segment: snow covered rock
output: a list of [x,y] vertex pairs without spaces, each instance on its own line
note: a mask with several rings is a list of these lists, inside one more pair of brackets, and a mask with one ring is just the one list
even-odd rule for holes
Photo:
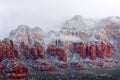
[[42,28],[37,27],[31,28],[27,25],[19,25],[17,29],[11,31],[9,37],[9,39],[11,39],[16,42],[19,43],[23,41],[26,43],[24,44],[28,44],[32,46],[34,43],[34,41],[41,41],[45,35],[45,33],[40,29]]

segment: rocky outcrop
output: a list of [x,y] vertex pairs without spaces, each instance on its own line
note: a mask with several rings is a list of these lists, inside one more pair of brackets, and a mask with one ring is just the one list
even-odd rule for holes
[[84,67],[82,66],[77,62],[74,62],[70,63],[70,65],[71,69],[76,70],[84,70]]
[[79,42],[80,43],[76,42],[78,43],[73,43],[71,44],[69,50],[70,48],[70,52],[74,53],[75,52],[79,54],[80,54],[80,55],[83,59],[90,56],[91,60],[95,60],[96,58],[97,57],[104,58],[104,56],[110,57],[111,55],[112,57],[113,51],[113,45],[111,43],[97,42],[87,42],[89,43]]
[[57,56],[58,54],[58,49],[56,45],[48,45],[47,52],[49,54],[53,56]]
[[58,56],[59,60],[64,61],[62,62],[67,62],[67,57],[65,49],[61,48],[59,48],[55,45],[49,45],[47,49],[47,53],[50,55],[55,57]]
[[0,60],[3,60],[4,55],[2,54],[4,54],[3,51],[2,42],[0,40]]
[[[113,50],[111,51],[117,54],[115,55],[119,55],[120,50],[119,49],[120,45],[119,47],[120,41],[119,43],[120,38],[119,40],[120,36],[119,37],[120,31],[119,32],[120,27],[120,17],[116,16],[109,17],[102,19],[95,19],[97,20],[85,18],[81,16],[77,15],[78,16],[74,16],[73,18],[66,21],[65,22],[63,25],[63,26],[60,30],[60,36],[63,36],[63,37],[62,41],[65,43],[66,39],[64,36],[67,36],[68,36],[67,39],[69,39],[69,36],[71,36],[72,36],[71,38],[75,41],[68,40],[68,41],[69,43],[73,42],[77,42],[78,40],[78,42],[82,41],[82,42],[86,41],[87,42],[92,41],[96,42],[97,41],[101,41],[109,43],[109,42],[113,44],[111,45],[114,45],[114,50],[113,48],[109,50]],[[110,54],[105,54],[109,52],[104,51],[108,49],[103,49],[102,48],[103,52],[100,52],[100,44],[98,47],[99,57],[103,58],[102,57],[103,54],[110,55],[111,53],[110,51]],[[103,48],[109,48],[104,46],[107,46],[106,44],[103,45],[101,45],[105,47]],[[72,46],[71,49],[72,51]],[[103,53],[104,52],[106,53]]]
[[59,48],[58,50],[58,54],[59,60],[64,61],[62,62],[67,62],[67,56],[66,52],[63,48]]
[[[15,30],[11,31],[9,38],[6,38],[1,41],[0,42],[0,75],[4,75],[5,74],[7,79],[25,79],[29,70],[28,71],[28,66],[32,68],[32,69],[36,69],[40,71],[51,72],[58,71],[62,71],[62,69],[67,70],[85,70],[87,66],[89,66],[93,68],[112,68],[113,66],[120,65],[120,64],[119,60],[115,60],[119,55],[120,49],[119,51],[120,43],[120,23],[120,18],[114,18],[117,19],[117,22],[112,19],[114,19],[113,17],[100,20],[97,21],[89,19],[84,18],[80,16],[76,16],[71,19],[65,22],[65,23],[58,33],[54,32],[50,32],[46,35],[39,27],[31,28],[29,26],[25,25],[21,25]],[[23,62],[29,66],[25,65],[18,62]],[[6,63],[9,62],[8,66]],[[11,61],[14,60],[13,62]]]
[[27,75],[28,73],[28,67],[25,65],[21,63],[17,64],[16,65],[15,61],[11,61],[10,66],[5,68],[5,72],[7,72],[6,77],[8,79],[23,79],[29,75]]
[[27,59],[30,59],[30,49],[28,45],[27,44],[23,50],[23,53]]
[[0,63],[0,75],[4,75],[5,78],[10,80],[14,80],[12,79],[16,80],[21,79],[25,79],[28,75],[28,70],[29,72],[28,68],[29,67],[24,64],[16,60],[6,60],[5,64],[4,61],[1,65]]
[[46,57],[45,56],[45,54],[42,44],[38,43],[40,42],[36,42],[35,41],[34,46],[37,51],[37,54],[42,58]]
[[45,33],[43,32],[41,28],[37,27],[31,28],[27,25],[19,25],[17,29],[11,31],[9,37],[9,39],[11,39],[17,43],[19,43],[23,41],[24,41],[25,44],[28,44],[32,46],[33,45],[35,41],[40,41],[44,38],[42,37],[45,37]]
[[44,58],[45,56],[44,50],[42,45],[38,42],[35,42],[33,46],[30,48],[30,46],[24,44],[26,43],[22,42],[20,44],[21,53],[28,59],[30,59],[30,57],[31,53],[33,57],[31,58],[36,59],[38,59],[40,56],[40,58]]
[[14,59],[14,55],[10,48],[10,45],[6,45],[6,56],[7,58],[11,58]]
[[0,66],[0,75],[3,74],[3,69],[4,71],[5,66],[6,65],[2,64]]
[[91,46],[90,44],[89,53],[90,55],[92,60],[95,60],[96,59],[96,55],[100,53],[97,53],[96,49],[96,45],[92,44]]
[[36,49],[32,47],[31,50],[31,54],[32,52],[33,59],[38,59],[38,54]]

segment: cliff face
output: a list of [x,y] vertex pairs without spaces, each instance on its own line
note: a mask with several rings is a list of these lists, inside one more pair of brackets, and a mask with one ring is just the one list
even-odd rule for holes
[[27,25],[19,25],[17,29],[11,31],[9,37],[9,39],[11,39],[16,42],[19,43],[23,41],[26,43],[24,44],[32,44],[36,41],[40,41],[45,37],[45,33],[43,32],[41,28],[37,27],[31,28]]
[[94,28],[95,26],[95,22],[97,22],[91,19],[88,19],[78,15],[74,16],[72,19],[65,21],[65,23],[63,25],[63,26],[60,31],[61,36],[62,35],[64,35],[68,36],[66,35],[70,36],[74,36],[78,37],[82,40],[87,40],[89,37],[91,32]]
[[82,39],[83,41],[88,40],[94,39],[95,40],[102,40],[106,41],[109,39],[107,38],[111,39],[110,37],[113,36],[111,37],[116,37],[117,35],[118,33],[119,35],[119,31],[120,23],[119,25],[120,21],[120,18],[118,17],[110,17],[102,19],[95,19],[97,20],[81,17],[83,16],[78,16],[78,15],[69,20],[65,21],[65,24],[64,22],[63,26],[60,31],[60,34],[65,35],[77,36],[78,37]]
[[70,43],[68,42],[81,42],[102,41],[106,43],[110,42],[110,43],[114,45],[115,49],[114,48],[115,53],[118,53],[120,51],[119,49],[120,45],[119,39],[120,41],[120,35],[119,37],[120,31],[120,18],[118,17],[112,16],[114,17],[109,17],[102,19],[91,19],[82,17],[82,16],[77,15],[73,17],[73,18],[66,21],[65,22],[62,27],[61,27],[59,32],[51,31],[47,33],[47,34],[42,31],[39,27],[31,28],[29,26],[25,25],[20,25],[17,29],[13,30],[10,32],[9,39],[11,39],[17,43],[24,41],[25,44],[29,44],[31,46],[31,48],[35,41],[42,42],[46,43],[47,44],[55,42],[56,39],[59,40],[63,41],[68,47]]
[[[77,15],[71,19],[66,21],[65,23],[59,32],[51,31],[47,33],[44,33],[39,27],[31,28],[29,26],[25,25],[21,25],[16,29],[10,32],[10,33],[9,37],[0,41],[0,72],[1,76],[3,74],[7,75],[5,72],[8,72],[8,77],[9,79],[13,79],[15,76],[17,80],[19,78],[17,77],[24,78],[28,76],[26,75],[30,72],[29,67],[33,69],[34,71],[34,68],[40,71],[45,71],[49,72],[54,71],[61,71],[61,69],[65,69],[68,68],[71,70],[84,70],[89,67],[94,68],[112,68],[116,66],[120,66],[120,60],[119,62],[120,53],[119,55],[120,49],[119,51],[120,45],[120,18],[118,17],[110,17],[103,19],[96,20],[90,19],[85,18]],[[19,63],[18,67],[15,67],[16,63]],[[18,74],[23,75],[23,77],[18,76]],[[42,42],[46,43],[43,46]],[[19,71],[19,68],[21,68],[21,71]],[[9,67],[11,71],[8,70]],[[16,75],[11,75],[14,73]],[[12,69],[16,69],[15,71]]]
[[119,52],[120,52],[119,47],[120,49],[120,22],[119,24],[120,20],[120,18],[116,20],[119,20],[119,21],[115,22],[117,21],[111,21],[104,26],[100,28],[99,32],[103,35],[104,35],[104,39],[107,41],[111,42],[114,46],[115,47],[115,51],[116,55],[120,55]]
[[118,50],[120,46],[119,47],[120,41],[119,43],[120,37],[120,17],[115,16],[109,17],[102,19],[95,19],[97,20],[93,19],[85,18],[81,16],[77,16],[79,15],[76,16],[69,20],[65,21],[65,24],[64,22],[63,26],[60,31],[60,34],[64,36],[73,36],[78,38],[80,42],[81,41],[85,42],[92,41],[99,41],[110,42],[114,45],[116,53],[117,52],[119,52],[119,50]]
[[[32,46],[35,41],[43,41],[45,43],[53,41],[56,39],[59,39],[63,41],[75,41],[73,42],[80,41],[84,41],[82,42],[87,41],[85,42],[92,41],[100,41],[109,42],[109,41],[114,44],[115,44],[115,47],[120,47],[119,44],[119,38],[120,30],[119,32],[120,26],[120,18],[118,17],[110,17],[102,19],[91,19],[82,17],[82,16],[77,15],[75,16],[71,19],[66,21],[65,22],[61,28],[60,27],[60,32],[56,32],[52,31],[48,32],[47,34],[42,31],[39,27],[31,28],[29,26],[25,25],[21,25],[16,29],[11,31],[9,37],[9,38],[18,43],[22,42],[23,41],[26,43],[24,44],[28,44],[28,43]],[[49,41],[50,40],[52,41]]]
[[30,26],[25,25],[21,25],[16,29],[10,32],[10,33],[9,39],[12,39],[15,43],[19,43],[20,45],[20,42],[24,41],[25,44],[28,44],[31,48],[35,42],[45,42],[43,43],[48,44],[44,46],[46,49],[48,45],[49,44],[55,44],[56,39],[58,42],[59,40],[62,41],[64,46],[67,46],[68,49],[72,41],[73,42],[84,42],[88,43],[93,41],[94,42],[103,42],[107,44],[107,43],[111,43],[114,47],[114,48],[113,52],[117,54],[117,53],[119,54],[120,49],[119,51],[120,44],[119,39],[120,41],[120,18],[118,17],[109,17],[102,19],[91,19],[82,17],[82,16],[77,15],[72,18],[72,19],[65,21],[65,22],[62,27],[61,27],[59,32],[51,31],[46,34],[38,27],[32,28],[28,27]]

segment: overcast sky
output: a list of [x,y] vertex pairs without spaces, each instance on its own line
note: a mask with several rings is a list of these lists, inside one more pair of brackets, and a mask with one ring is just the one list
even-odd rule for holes
[[120,0],[0,0],[0,38],[8,36],[9,32],[13,29],[17,28],[18,25],[22,24],[26,24],[32,26],[32,27],[37,26],[41,27],[44,31],[47,31],[60,25],[66,20],[71,18],[75,15],[80,15],[85,17],[94,18],[102,18],[110,16],[120,16]]

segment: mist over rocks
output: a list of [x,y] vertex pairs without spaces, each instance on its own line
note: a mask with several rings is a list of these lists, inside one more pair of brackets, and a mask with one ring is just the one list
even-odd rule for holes
[[[60,31],[57,31],[51,30],[47,33],[43,31],[40,27],[36,27],[32,28],[28,25],[19,25],[18,28],[11,31],[8,37],[0,41],[0,65],[1,75],[6,74],[5,78],[11,79],[26,78],[28,77],[29,73],[31,73],[31,70],[37,72],[36,70],[40,71],[41,72],[51,72],[53,73],[58,71],[61,72],[61,71],[65,73],[69,71],[85,71],[89,69],[111,69],[117,66],[120,66],[119,58],[120,56],[119,52],[120,44],[120,18],[115,16],[102,19],[91,19],[82,17],[82,16],[77,15],[75,16],[69,20],[65,21],[65,23],[60,27]],[[23,70],[21,71],[17,70],[19,67]],[[7,63],[11,66],[5,66],[8,64],[5,63]],[[16,71],[12,70],[15,67]],[[19,73],[22,76],[18,76]],[[18,67],[14,66],[17,65],[18,63]],[[14,73],[16,75],[11,75]],[[30,74],[31,76],[34,74]]]
[[65,21],[63,25],[64,26],[59,27],[60,31],[57,31],[51,30],[48,32],[47,33],[45,32],[39,27],[30,28],[30,26],[28,25],[19,25],[17,29],[11,31],[8,38],[11,39],[16,42],[19,43],[24,40],[25,44],[28,44],[32,46],[36,41],[41,43],[47,46],[49,44],[53,43],[57,40],[61,40],[67,47],[72,42],[93,42],[91,41],[96,42],[96,41],[100,42],[101,41],[107,43],[112,43],[110,44],[114,45],[114,50],[112,51],[118,55],[119,55],[119,45],[120,31],[120,17],[116,16],[113,16],[101,19],[90,19],[79,15],[75,15],[74,17],[70,19]]

